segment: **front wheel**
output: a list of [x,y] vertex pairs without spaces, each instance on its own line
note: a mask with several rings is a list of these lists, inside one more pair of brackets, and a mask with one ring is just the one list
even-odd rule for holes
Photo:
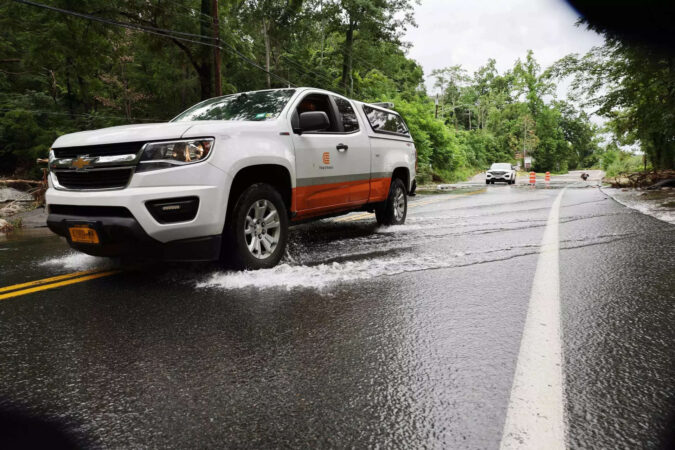
[[405,186],[401,180],[397,178],[392,180],[388,196],[384,202],[375,209],[375,213],[378,224],[387,226],[394,225],[400,225],[404,224],[407,214],[407,198]]
[[280,260],[284,253],[288,236],[288,217],[285,204],[279,192],[268,184],[258,183],[250,186],[241,194],[234,207],[226,227],[226,241],[229,245],[224,256],[232,262],[236,268],[254,270],[274,267]]

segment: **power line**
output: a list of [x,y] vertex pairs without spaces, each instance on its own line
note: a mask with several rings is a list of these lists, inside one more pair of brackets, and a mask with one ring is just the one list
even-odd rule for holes
[[[13,0],[14,2],[45,9],[106,24],[118,26],[136,31],[144,32],[181,41],[188,42],[211,47],[216,47],[231,52],[252,66],[289,85],[294,86],[291,81],[265,69],[227,43],[219,38],[205,36],[181,32],[160,28],[146,26],[112,20],[92,15],[59,8],[34,2],[27,0]],[[205,42],[178,36],[175,34],[189,36],[193,36],[202,39],[217,40],[218,43]],[[219,44],[224,44],[225,48]]]
[[347,93],[333,81],[326,76],[313,71],[307,68],[289,57],[282,55],[281,57],[297,67],[301,70],[306,74],[312,74],[316,77],[323,79],[330,87],[336,90],[341,91],[344,96]]
[[[311,74],[327,82],[330,87],[339,91],[346,95],[346,91],[338,85],[327,76],[319,73],[309,68],[288,55],[282,55],[279,57],[285,59],[300,69],[304,74]],[[203,16],[205,18],[198,18],[198,20],[210,23],[212,23],[212,17],[200,11],[182,4],[174,0],[164,0],[168,3],[171,3],[179,6],[197,15]],[[233,51],[237,51],[220,35],[219,38],[219,42],[230,47]],[[254,41],[250,41],[251,45],[258,50],[262,50],[262,46]],[[288,54],[292,54],[287,49],[282,47],[282,50]],[[235,36],[244,42],[245,39],[241,36]],[[158,4],[156,7],[161,8]]]
[[[143,32],[186,42],[217,48],[230,52],[252,66],[266,73],[289,86],[295,86],[291,81],[264,68],[235,48],[220,36],[214,37],[150,26],[118,21],[97,16],[56,7],[27,0],[12,0],[17,3],[40,8],[105,24],[118,26],[135,31]],[[306,74],[312,74],[328,83],[331,88],[341,91],[346,95],[346,91],[326,76],[308,68],[287,55],[280,56],[300,69]],[[348,53],[355,59],[373,70],[377,70],[396,83],[401,81],[389,76],[382,70],[361,58],[354,56],[353,50]],[[175,1],[166,0],[196,14],[210,18],[208,15]],[[357,89],[351,89],[352,94],[363,95]],[[204,42],[205,39],[217,42]],[[290,52],[282,48],[286,53]],[[201,40],[190,39],[196,38]]]
[[[282,55],[279,57],[285,59],[301,70],[304,74],[312,74],[328,83],[331,88],[340,92],[344,95],[348,95],[345,89],[340,86],[334,81],[330,79],[327,75],[321,74],[309,68],[288,55]],[[203,17],[199,17],[198,20],[212,24],[213,17],[200,11],[182,4],[174,0],[164,0],[168,3],[171,3],[181,7],[186,10]],[[249,59],[230,44],[220,34],[217,41],[223,45],[228,46],[232,52],[236,52],[240,57]],[[250,44],[259,51],[264,51],[261,44],[258,44],[254,41],[250,41]],[[363,60],[364,64],[368,64],[377,71],[384,73],[384,71],[373,66]],[[352,88],[352,94],[363,95],[357,90]],[[285,47],[280,48],[288,54],[292,54]],[[242,41],[246,40],[241,36],[235,36]],[[400,81],[383,74],[394,81],[398,82]],[[267,73],[266,69],[259,67],[259,68]],[[156,8],[162,9],[159,5],[155,5]],[[252,64],[254,62],[249,60]]]
[[[212,18],[211,16],[200,11],[183,4],[178,1],[172,0],[164,0],[165,2],[174,4],[182,8],[195,14],[204,17],[202,18],[198,18],[198,20],[210,23],[212,23]],[[155,7],[161,8],[158,3]]]
[[142,119],[138,118],[122,116],[108,116],[98,115],[94,113],[75,113],[57,112],[46,110],[33,110],[22,108],[0,108],[0,111],[9,112],[23,112],[35,114],[55,115],[62,116],[75,116],[91,118],[119,119],[147,122],[163,122],[167,121],[163,119],[149,118]]
[[[108,19],[93,15],[64,9],[27,0],[12,0],[15,2],[27,5],[41,8],[61,13],[103,23],[111,24],[138,31],[154,32],[156,34],[173,36],[176,35],[191,37],[202,39],[216,40],[216,38],[190,33],[164,29],[146,25],[140,25]],[[204,44],[214,46],[213,44],[204,43]]]

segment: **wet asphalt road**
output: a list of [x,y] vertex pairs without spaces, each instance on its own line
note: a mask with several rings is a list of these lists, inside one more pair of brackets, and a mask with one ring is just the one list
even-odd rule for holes
[[542,235],[552,203],[565,185],[560,212],[560,285],[568,446],[572,448],[665,448],[675,412],[675,232],[675,227],[617,204],[598,189],[563,177],[549,189],[499,185],[469,185],[453,193],[412,198],[407,223],[399,228],[377,228],[372,218],[356,214],[294,228],[284,264],[272,270],[249,273],[227,273],[212,265],[147,264],[133,268],[69,252],[62,241],[49,235],[0,242],[0,287],[76,271],[107,267],[123,269],[119,274],[0,301],[0,410],[19,411],[57,421],[82,447],[259,448],[286,447],[315,448],[499,448]]

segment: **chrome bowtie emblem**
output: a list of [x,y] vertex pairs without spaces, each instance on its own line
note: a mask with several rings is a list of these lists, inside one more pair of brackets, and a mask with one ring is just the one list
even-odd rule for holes
[[78,170],[82,170],[85,167],[90,165],[92,161],[89,159],[85,159],[87,155],[82,155],[84,156],[78,156],[78,158],[71,163],[71,166]]

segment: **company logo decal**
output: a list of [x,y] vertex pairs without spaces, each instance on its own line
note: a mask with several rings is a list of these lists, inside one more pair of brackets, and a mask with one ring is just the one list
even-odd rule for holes
[[322,158],[323,164],[330,164],[330,153],[328,152],[324,152]]

